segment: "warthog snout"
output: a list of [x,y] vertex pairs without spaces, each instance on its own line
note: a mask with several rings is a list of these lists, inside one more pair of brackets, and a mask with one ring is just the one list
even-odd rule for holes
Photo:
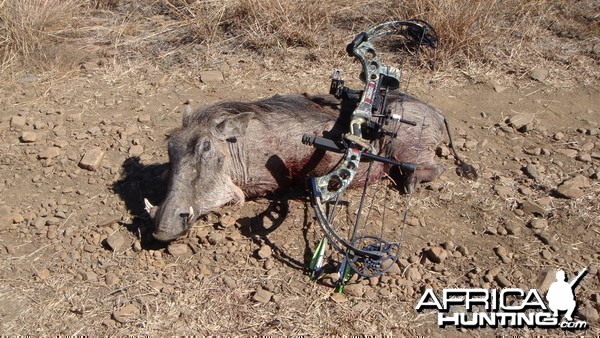
[[191,206],[187,209],[183,208],[181,209],[177,208],[173,209],[172,215],[164,215],[165,209],[162,209],[157,212],[162,214],[158,216],[164,220],[160,227],[156,227],[152,234],[154,238],[160,241],[171,241],[185,234],[191,227],[195,219],[195,214],[193,209]]

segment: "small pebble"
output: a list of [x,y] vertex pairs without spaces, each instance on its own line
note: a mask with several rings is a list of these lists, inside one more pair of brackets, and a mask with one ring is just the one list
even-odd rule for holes
[[168,253],[175,257],[185,257],[193,255],[190,249],[190,248],[187,244],[181,243],[171,243],[167,248]]
[[273,293],[269,291],[262,289],[260,289],[256,291],[252,297],[252,300],[256,302],[264,304],[268,303],[271,299],[273,295]]
[[105,282],[107,286],[112,286],[118,283],[119,283],[120,279],[119,278],[116,274],[112,272],[108,272],[105,276]]
[[271,257],[272,253],[272,251],[271,247],[267,245],[263,245],[259,250],[258,253],[258,257],[262,259],[265,259]]
[[120,323],[127,323],[134,320],[140,312],[140,311],[136,305],[132,304],[128,304],[114,311],[113,312],[112,316],[114,320]]

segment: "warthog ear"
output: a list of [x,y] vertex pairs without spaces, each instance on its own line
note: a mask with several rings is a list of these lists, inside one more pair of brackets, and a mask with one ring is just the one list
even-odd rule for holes
[[250,121],[254,116],[254,112],[244,112],[234,115],[227,115],[220,119],[216,121],[216,131],[218,137],[224,140],[236,137],[239,137],[244,135]]
[[191,120],[193,111],[192,112],[191,104],[189,100],[188,100],[184,103],[183,107],[183,111],[182,126],[184,128],[190,125]]

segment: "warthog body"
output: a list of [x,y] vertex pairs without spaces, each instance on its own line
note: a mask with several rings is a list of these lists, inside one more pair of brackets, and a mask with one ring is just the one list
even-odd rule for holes
[[[341,109],[353,109],[353,107],[342,107],[333,97],[275,96],[271,98],[249,103],[222,102],[185,114],[182,127],[171,135],[168,141],[168,150],[171,167],[168,193],[162,205],[154,207],[147,203],[147,207],[154,219],[155,225],[153,235],[157,240],[167,241],[177,238],[187,231],[196,218],[229,203],[242,203],[245,199],[259,196],[303,182],[308,175],[317,176],[326,174],[335,167],[342,155],[317,149],[301,144],[302,134],[313,134],[318,136],[333,137],[347,131],[347,121],[338,118]],[[389,94],[387,107],[407,119],[417,122],[417,126],[401,125],[398,131],[398,137],[392,140],[392,157],[397,161],[415,163],[418,170],[406,180],[408,191],[419,181],[430,181],[438,177],[444,169],[434,158],[435,147],[442,141],[445,119],[440,111],[412,97],[402,94]],[[388,169],[376,162],[372,175],[379,176]],[[359,168],[364,171],[367,166],[363,165]]]

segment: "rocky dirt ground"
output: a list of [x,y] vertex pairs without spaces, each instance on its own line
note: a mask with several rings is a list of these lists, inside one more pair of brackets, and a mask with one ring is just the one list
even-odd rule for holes
[[[468,287],[498,288],[511,287],[547,289],[554,269],[564,269],[570,279],[585,266],[590,271],[575,290],[579,306],[576,317],[589,323],[589,329],[566,334],[597,336],[600,332],[599,222],[600,218],[600,97],[597,85],[556,89],[542,72],[502,85],[485,82],[446,86],[428,86],[413,80],[412,93],[446,112],[455,133],[456,143],[465,158],[479,170],[480,179],[472,182],[457,176],[446,147],[440,147],[438,159],[448,168],[437,181],[422,184],[412,196],[393,193],[389,201],[399,228],[404,228],[401,258],[391,271],[379,278],[353,281],[340,296],[330,285],[310,281],[306,272],[307,258],[321,235],[302,192],[276,198],[248,201],[243,208],[227,207],[198,221],[188,237],[166,246],[148,239],[151,222],[143,215],[143,197],[159,203],[165,192],[167,160],[165,136],[180,124],[182,103],[189,99],[196,106],[226,99],[253,99],[280,93],[324,93],[328,88],[328,72],[301,70],[284,76],[255,64],[232,59],[215,72],[201,73],[202,78],[166,73],[150,66],[121,71],[101,62],[90,62],[65,79],[51,73],[22,74],[0,85],[0,333],[39,335],[211,334],[230,335],[426,335],[430,336],[497,335],[564,335],[561,329],[437,329],[435,311],[415,312],[415,307],[425,288]],[[406,225],[401,222],[401,216],[408,203],[410,216]]]

